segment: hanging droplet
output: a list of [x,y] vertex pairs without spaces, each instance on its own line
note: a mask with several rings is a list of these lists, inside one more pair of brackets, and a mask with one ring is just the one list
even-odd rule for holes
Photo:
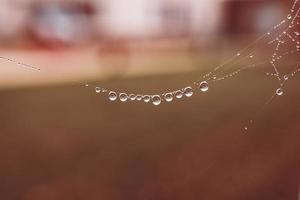
[[184,93],[186,97],[191,97],[193,94],[193,89],[191,87],[187,87],[184,89]]
[[137,99],[135,98],[138,97],[134,94],[130,94],[129,97],[129,99],[133,101]]
[[144,95],[143,98],[144,102],[148,103],[149,101],[150,103],[151,97],[148,95]]
[[282,96],[284,93],[282,89],[283,88],[279,88],[276,90],[276,94],[279,96]]
[[203,92],[207,92],[209,90],[209,86],[208,82],[204,81],[200,83],[199,89]]
[[173,94],[172,93],[168,93],[164,95],[165,100],[168,102],[174,101],[173,100]]
[[179,90],[175,92],[175,94],[176,98],[180,99],[184,96],[183,95],[182,91]]
[[289,76],[288,75],[284,75],[284,80],[288,80],[289,78]]
[[152,96],[152,101],[153,105],[157,106],[161,104],[161,97],[159,95],[156,95]]
[[128,95],[125,93],[120,93],[119,97],[120,101],[125,102],[128,100]]
[[100,93],[102,91],[100,87],[96,87],[95,89],[96,93]]
[[117,93],[113,91],[111,91],[110,93],[109,91],[108,97],[110,101],[115,101],[117,98]]
[[141,101],[143,98],[143,96],[141,95],[137,95],[136,98],[137,101]]

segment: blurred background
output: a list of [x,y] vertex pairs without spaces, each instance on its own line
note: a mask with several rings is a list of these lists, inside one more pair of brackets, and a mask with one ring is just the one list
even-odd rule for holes
[[[77,82],[87,82],[114,89],[138,93],[153,93],[182,88],[223,62],[285,18],[292,4],[292,0],[90,0],[0,0],[0,56],[13,59],[41,68],[40,72],[0,59],[0,198],[5,200],[100,199],[106,200],[137,199],[179,199],[235,199],[248,200],[267,199],[278,200],[299,199],[300,110],[299,77],[292,78],[285,88],[285,96],[278,98],[262,110],[261,108],[278,87],[277,80],[265,76],[265,68],[261,67],[224,82],[217,82],[206,95],[195,94],[193,98],[154,108],[150,105],[131,102],[125,104],[108,102],[106,98],[95,94],[94,89],[81,87]],[[256,122],[245,132],[244,127],[251,118]]]

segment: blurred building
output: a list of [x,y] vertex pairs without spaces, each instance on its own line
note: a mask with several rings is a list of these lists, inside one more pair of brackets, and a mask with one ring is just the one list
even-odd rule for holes
[[74,44],[87,42],[97,39],[132,39],[137,40],[141,39],[178,38],[178,37],[189,38],[207,37],[222,33],[235,34],[239,34],[245,32],[251,32],[264,31],[278,21],[284,14],[283,10],[292,2],[287,1],[267,0],[246,0],[242,1],[236,0],[135,0],[128,1],[120,0],[35,0],[29,1],[13,0],[1,0],[0,9],[0,26],[6,28],[1,28],[0,33],[0,40],[7,41],[11,38],[15,38],[25,33],[36,41],[47,43],[62,44]]

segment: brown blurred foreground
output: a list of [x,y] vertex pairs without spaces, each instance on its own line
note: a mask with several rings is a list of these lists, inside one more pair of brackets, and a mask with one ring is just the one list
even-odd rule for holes
[[[243,130],[246,123],[276,89],[275,81],[262,75],[257,71],[250,71],[232,79],[213,85],[207,94],[196,94],[193,98],[155,107],[151,105],[135,103],[110,103],[104,98],[96,95],[93,91],[74,84],[60,86],[13,90],[1,90],[0,95],[0,198],[6,200],[123,200],[196,200],[203,199],[216,200],[220,199],[241,200],[294,200],[298,199],[300,140],[300,109],[299,76],[289,81],[285,89],[285,95],[276,99],[261,112],[248,132]],[[115,80],[100,83],[113,88],[120,88],[151,92],[161,88],[174,88],[195,79],[200,72],[168,77],[150,77],[141,79]]]

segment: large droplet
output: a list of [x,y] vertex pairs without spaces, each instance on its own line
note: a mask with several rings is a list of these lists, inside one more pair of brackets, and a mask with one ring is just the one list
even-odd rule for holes
[[110,91],[108,95],[109,100],[111,101],[115,101],[117,98],[117,93],[113,91]]
[[184,89],[184,93],[186,97],[191,97],[193,94],[193,89],[191,87],[187,87]]
[[175,94],[176,98],[180,99],[184,96],[183,95],[182,91],[179,90],[175,92]]
[[283,88],[279,88],[276,90],[276,94],[279,96],[282,96],[284,93],[282,89]]
[[159,95],[156,95],[152,96],[152,101],[153,105],[157,106],[161,104],[161,97]]
[[100,87],[96,87],[95,90],[96,93],[100,93],[102,91]]
[[120,101],[125,102],[128,100],[128,95],[125,93],[120,93],[119,97]]
[[148,103],[149,101],[150,103],[151,97],[148,95],[144,95],[143,98],[144,102]]
[[168,102],[174,101],[173,100],[173,94],[172,93],[168,93],[164,95],[165,100]]
[[209,89],[209,85],[207,81],[204,81],[200,83],[199,89],[203,92],[207,92]]

